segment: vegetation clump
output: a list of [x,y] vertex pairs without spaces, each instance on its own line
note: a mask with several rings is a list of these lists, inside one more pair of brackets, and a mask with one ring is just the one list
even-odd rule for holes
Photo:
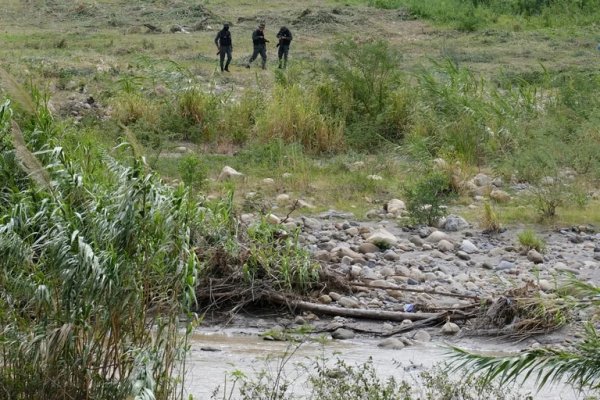
[[540,238],[538,236],[532,229],[526,229],[521,232],[517,236],[520,244],[527,250],[533,249],[539,252],[543,252],[546,246],[545,242]]
[[433,171],[417,179],[404,187],[404,197],[406,201],[406,206],[408,214],[412,221],[417,224],[425,224],[432,227],[441,218],[447,214],[447,209],[444,204],[453,194],[450,181],[447,175],[441,172]]

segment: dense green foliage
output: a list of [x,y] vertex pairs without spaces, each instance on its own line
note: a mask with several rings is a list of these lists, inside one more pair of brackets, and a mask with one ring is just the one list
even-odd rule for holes
[[[600,105],[595,94],[600,88],[600,75],[594,72],[568,72],[552,73],[542,69],[523,78],[503,71],[491,80],[449,60],[412,74],[397,72],[402,63],[400,55],[384,41],[369,41],[359,44],[346,40],[334,45],[331,60],[311,66],[299,65],[279,74],[272,89],[250,90],[234,102],[225,94],[212,94],[166,82],[172,89],[159,96],[139,89],[114,93],[115,118],[134,132],[144,144],[160,151],[171,138],[218,145],[262,145],[279,140],[288,144],[298,144],[308,154],[337,153],[351,149],[364,154],[392,148],[419,162],[427,162],[437,157],[471,166],[492,166],[507,177],[534,183],[551,176],[568,188],[571,183],[560,178],[564,171],[571,170],[583,177],[596,179],[600,170],[600,133],[597,127],[597,111]],[[552,204],[540,204],[542,214],[550,214],[567,199],[558,199]]]
[[449,197],[453,194],[449,179],[445,174],[438,172],[431,172],[418,178],[413,182],[406,184],[404,191],[404,196],[409,217],[415,224],[424,224],[430,226],[435,225],[439,219],[447,214],[447,210],[443,205],[448,201]]
[[[107,154],[84,165],[56,146],[58,132],[43,104],[20,120],[24,126],[31,126],[24,133],[26,142],[20,143],[18,126],[11,124],[11,109],[6,102],[2,108],[0,173],[3,178],[0,206],[0,327],[0,385],[3,395],[13,399],[66,399],[75,398],[113,399],[131,396],[142,399],[164,399],[176,397],[177,383],[174,374],[183,355],[185,335],[179,335],[179,318],[190,312],[195,303],[195,285],[198,263],[192,244],[194,226],[200,219],[185,189],[166,187],[138,161],[130,167],[121,166]],[[31,179],[35,173],[31,160],[38,160],[45,172],[39,179]]]
[[588,25],[596,23],[598,19],[600,2],[596,0],[449,0],[445,1],[433,0],[367,0],[367,4],[375,7],[388,9],[405,8],[417,17],[431,20],[439,23],[450,24],[461,30],[468,31],[487,28],[492,24],[501,26],[511,22],[522,23],[526,26],[539,27],[563,27],[571,25]]

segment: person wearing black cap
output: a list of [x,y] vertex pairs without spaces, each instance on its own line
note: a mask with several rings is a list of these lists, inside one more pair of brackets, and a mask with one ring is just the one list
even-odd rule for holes
[[[291,31],[287,27],[283,26],[279,31],[276,36],[280,40],[277,46],[278,50],[279,68],[286,68],[287,64],[289,49],[291,42],[293,38]],[[283,60],[283,67],[282,64],[282,58]]]
[[[229,24],[225,23],[222,30],[220,30],[217,34],[214,41],[218,49],[218,53],[220,57],[220,66],[221,72],[225,71],[229,72],[228,68],[232,58],[232,44],[231,33],[229,30]],[[227,60],[224,66],[225,55],[227,56]]]
[[264,23],[260,23],[257,30],[254,31],[252,35],[253,47],[253,53],[246,67],[246,68],[250,68],[250,64],[256,59],[259,54],[261,55],[262,63],[262,69],[266,68],[267,55],[266,50],[266,45],[269,41],[264,37],[264,31],[265,25]]

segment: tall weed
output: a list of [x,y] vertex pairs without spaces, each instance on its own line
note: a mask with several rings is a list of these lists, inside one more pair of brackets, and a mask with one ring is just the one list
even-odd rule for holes
[[[198,221],[197,208],[192,207],[185,189],[165,187],[155,175],[147,173],[142,163],[136,161],[132,167],[124,167],[105,155],[102,161],[103,175],[110,175],[111,179],[93,180],[83,173],[78,160],[72,159],[58,147],[39,154],[53,182],[52,190],[44,190],[34,182],[9,170],[10,178],[5,187],[19,189],[0,203],[0,279],[3,289],[0,295],[0,385],[4,397],[18,399],[46,399],[83,398],[110,399],[141,395],[151,398],[175,398],[178,383],[175,377],[185,337],[179,334],[179,315],[189,316],[195,301],[195,279],[198,262],[191,243],[192,221]],[[0,164],[3,176],[9,176],[4,169],[13,167],[3,161],[12,148],[1,148]]]
[[325,116],[319,112],[318,99],[310,92],[298,85],[283,87],[274,88],[273,99],[267,106],[264,112],[258,118],[257,123],[258,137],[265,142],[280,139],[288,143],[300,143],[308,152],[319,153],[340,151],[343,147],[343,122],[331,117]]

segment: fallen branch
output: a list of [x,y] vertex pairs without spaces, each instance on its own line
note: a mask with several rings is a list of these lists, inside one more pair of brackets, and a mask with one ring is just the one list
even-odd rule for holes
[[356,309],[345,308],[313,303],[289,298],[274,292],[266,292],[262,295],[267,299],[272,302],[286,305],[293,310],[297,309],[322,314],[346,317],[400,322],[404,320],[419,321],[434,318],[444,318],[447,313],[416,313],[400,312],[380,310]]

